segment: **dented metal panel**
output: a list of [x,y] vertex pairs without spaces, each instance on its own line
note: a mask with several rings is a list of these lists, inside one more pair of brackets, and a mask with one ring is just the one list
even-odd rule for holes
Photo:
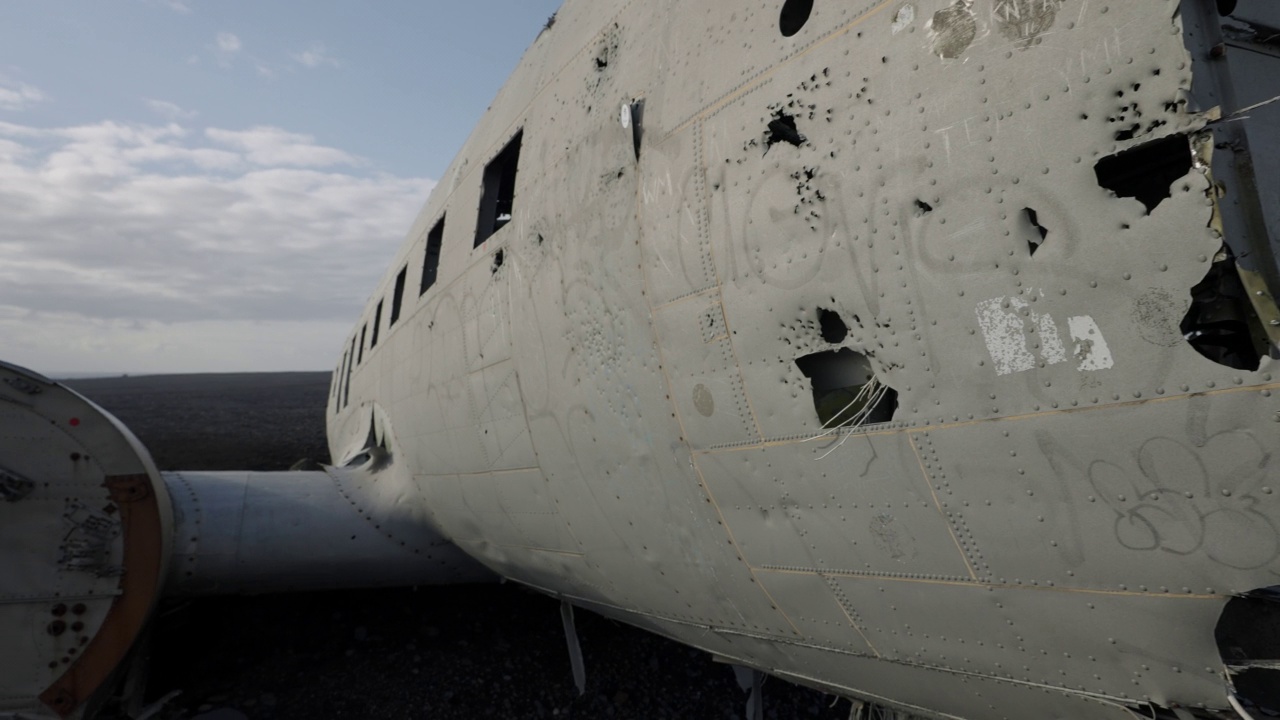
[[[434,194],[369,306],[385,300],[401,266],[416,268],[429,226],[447,217],[439,279],[353,374],[351,408],[330,414],[335,457],[352,457],[384,435],[401,446],[361,487],[371,506],[422,503],[433,527],[499,574],[710,651],[734,663],[891,706],[944,717],[1121,717],[1153,706],[1228,709],[1228,677],[1212,631],[1229,595],[1275,585],[1272,448],[1278,437],[1275,368],[1274,156],[1270,83],[1272,8],[1258,1],[927,0],[706,3],[569,2],[548,25]],[[511,221],[474,248],[484,169],[518,133],[521,140]]]

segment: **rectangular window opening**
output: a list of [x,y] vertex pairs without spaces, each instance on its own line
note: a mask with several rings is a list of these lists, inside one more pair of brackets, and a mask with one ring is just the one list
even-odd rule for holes
[[343,395],[342,390],[342,377],[347,364],[350,360],[348,352],[344,352],[342,360],[339,365],[335,370],[333,395],[334,399],[334,412],[335,414],[341,410],[342,406],[341,404]]
[[439,266],[445,222],[445,216],[442,216],[428,234],[424,258],[423,269],[420,287],[420,297],[435,283]]
[[351,347],[348,353],[348,360],[345,373],[344,385],[342,395],[342,406],[345,410],[349,403],[350,384],[353,367],[355,363],[349,359],[355,356],[357,338],[353,336],[351,342]]
[[377,345],[384,301],[380,300],[377,304],[373,321],[369,347],[371,350]]
[[392,306],[389,321],[389,327],[394,325],[398,320],[401,314],[402,303],[406,279],[407,266],[399,270],[395,283]]
[[514,136],[497,156],[486,165],[483,176],[481,198],[476,231],[475,248],[479,246],[511,220],[513,211],[514,190],[523,131],[521,130]]

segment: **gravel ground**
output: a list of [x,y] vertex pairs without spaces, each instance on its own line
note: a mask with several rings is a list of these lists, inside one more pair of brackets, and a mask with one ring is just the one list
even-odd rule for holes
[[[587,672],[586,693],[579,697],[574,687],[557,602],[512,584],[442,588],[335,592],[202,600],[162,605],[151,632],[147,702],[178,692],[155,717],[159,719],[199,718],[203,720],[353,718],[688,718],[697,720],[744,717],[746,700],[729,669],[700,652],[579,609],[575,615]],[[322,419],[329,389],[329,373],[148,376],[68,381],[70,385],[116,415],[145,443],[162,470],[284,470],[303,457],[328,462]],[[793,718],[846,719],[850,703],[770,677],[764,686],[765,716],[775,720]]]

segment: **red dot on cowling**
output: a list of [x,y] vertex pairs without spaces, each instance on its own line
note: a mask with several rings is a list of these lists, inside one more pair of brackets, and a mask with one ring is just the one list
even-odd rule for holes
[[80,422],[80,419],[74,417],[69,420],[69,424],[74,427],[79,426]]

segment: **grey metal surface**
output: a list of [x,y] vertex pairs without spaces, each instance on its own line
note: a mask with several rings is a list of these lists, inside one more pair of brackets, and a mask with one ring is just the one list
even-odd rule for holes
[[161,530],[171,523],[167,497],[151,459],[136,439],[107,413],[64,386],[17,366],[2,364],[0,372],[0,570],[0,713],[26,717],[82,717],[93,712],[102,698],[109,673],[128,652],[157,596],[170,543]]
[[[1232,711],[1232,688],[1265,685],[1280,642],[1243,642],[1271,594],[1231,599],[1280,584],[1280,473],[1272,455],[1280,436],[1276,133],[1275,6],[1259,0],[917,0],[569,1],[535,42],[427,203],[341,351],[328,418],[332,457],[357,469],[283,477],[173,475],[184,528],[210,512],[243,519],[189,544],[185,560],[226,585],[272,583],[268,568],[293,566],[309,583],[373,578],[335,569],[378,555],[377,582],[408,572],[394,558],[452,546],[496,574],[699,648],[726,662],[916,714],[960,718],[1214,716]],[[331,548],[322,563],[304,551],[314,533],[368,535],[370,544]],[[429,231],[444,221],[437,282],[418,297]],[[6,466],[5,495],[26,503],[28,472]],[[510,219],[479,215],[510,201]],[[513,194],[492,184],[513,172]],[[394,324],[380,309],[404,304]],[[249,562],[246,547],[275,552]]]
[[356,478],[361,471],[329,468],[320,471],[267,473],[217,472],[186,472],[162,474],[174,503],[174,549],[165,590],[167,595],[238,594],[360,587],[389,587],[486,581],[491,575],[441,537],[421,518],[396,519],[394,502],[383,504],[364,496]]
[[[369,307],[385,298],[401,265],[413,283],[428,228],[447,216],[440,280],[353,373],[351,411],[332,414],[331,443],[338,457],[362,442],[358,418],[376,406],[414,456],[413,476],[443,533],[498,573],[747,665],[825,689],[938,716],[1124,716],[1145,703],[1228,709],[1227,677],[1212,631],[1229,595],[1278,583],[1276,473],[1271,457],[1280,429],[1267,327],[1276,276],[1267,219],[1275,158],[1266,105],[1246,121],[1229,115],[1268,94],[1269,42],[1228,27],[1227,72],[1216,66],[1218,24],[1266,26],[1270,5],[1241,1],[1236,17],[1221,21],[1216,3],[986,0],[834,3],[782,3],[568,3],[534,45],[428,203]],[[477,248],[471,242],[483,168],[518,131],[522,142],[512,221]],[[885,406],[872,425],[827,429],[804,357],[826,358],[822,383],[836,386],[870,370]],[[1228,351],[1207,348],[1225,316],[1234,323]],[[1245,132],[1248,145],[1221,146],[1230,132]],[[1255,185],[1227,178],[1245,163]]]

